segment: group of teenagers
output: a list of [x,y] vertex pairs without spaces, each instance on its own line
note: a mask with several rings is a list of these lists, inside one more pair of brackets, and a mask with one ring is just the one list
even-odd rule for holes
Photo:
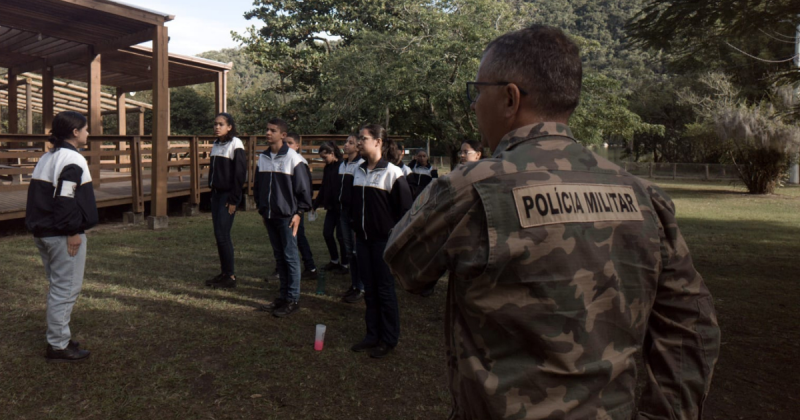
[[[316,270],[303,227],[304,214],[322,208],[326,210],[323,233],[331,258],[325,269],[351,276],[351,285],[341,298],[347,303],[365,300],[367,333],[365,339],[351,348],[355,351],[369,351],[372,357],[383,357],[396,346],[399,334],[399,313],[393,278],[382,257],[390,231],[410,207],[413,200],[438,174],[423,150],[418,151],[410,165],[403,165],[403,148],[388,137],[385,129],[378,125],[366,125],[347,139],[342,152],[335,142],[326,142],[319,147],[319,155],[325,163],[321,188],[314,200],[309,164],[300,153],[300,135],[289,133],[286,121],[275,118],[268,121],[266,135],[268,149],[259,155],[255,179],[254,198],[270,239],[280,281],[279,297],[257,308],[281,318],[297,311],[300,294],[300,254],[304,255],[306,273],[313,276]],[[71,362],[87,358],[91,353],[72,340],[69,324],[72,311],[83,284],[87,245],[85,231],[98,224],[98,215],[91,175],[86,160],[79,150],[88,143],[88,121],[81,113],[66,111],[55,115],[49,140],[53,147],[38,160],[28,191],[26,224],[40,253],[49,283],[47,307],[47,360],[55,362]],[[231,230],[237,209],[242,200],[247,171],[247,159],[242,141],[236,137],[236,124],[231,114],[221,113],[214,120],[215,141],[212,148],[208,183],[211,190],[211,213],[221,268],[220,274],[205,282],[207,286],[218,288],[236,288]],[[462,162],[480,159],[480,143],[464,142],[461,151]]]
[[[368,351],[371,358],[385,357],[397,344],[400,331],[399,311],[393,278],[383,256],[391,230],[411,206],[413,200],[438,175],[425,150],[417,150],[408,166],[403,162],[404,148],[388,137],[385,128],[375,124],[364,125],[358,132],[347,137],[342,149],[334,142],[325,142],[318,147],[319,158],[325,163],[319,192],[314,198],[310,167],[300,150],[300,136],[289,131],[287,122],[278,118],[268,120],[266,135],[267,149],[259,155],[254,182],[254,201],[268,232],[280,284],[278,296],[272,301],[256,308],[277,317],[286,317],[299,309],[301,279],[316,277],[316,269],[304,230],[304,215],[309,212],[314,218],[319,207],[326,210],[323,228],[323,237],[330,255],[330,262],[323,268],[327,271],[350,276],[350,286],[340,297],[347,303],[365,302],[366,336],[350,348],[357,352]],[[205,283],[214,288],[236,288],[231,230],[237,207],[242,199],[242,188],[246,175],[246,158],[242,142],[237,138],[234,118],[226,112],[215,117],[214,130],[216,137],[211,153],[209,183],[211,190],[211,212],[220,261],[220,273]],[[481,158],[480,142],[462,143],[461,157],[464,162]],[[433,285],[422,296],[433,294]],[[301,270],[301,259],[306,270]]]

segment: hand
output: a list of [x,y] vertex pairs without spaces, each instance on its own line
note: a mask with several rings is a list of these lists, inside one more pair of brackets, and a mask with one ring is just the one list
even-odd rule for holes
[[296,214],[292,217],[289,227],[293,229],[292,230],[293,237],[296,237],[299,226],[301,220],[301,216]]
[[82,243],[81,239],[80,234],[76,234],[67,237],[68,253],[73,258],[78,252]]
[[228,211],[230,215],[234,215],[236,211],[237,206],[232,204],[226,204]]

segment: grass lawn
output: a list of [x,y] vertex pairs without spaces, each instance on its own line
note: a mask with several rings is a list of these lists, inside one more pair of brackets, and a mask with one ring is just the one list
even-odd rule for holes
[[[349,277],[333,276],[327,279],[328,296],[315,296],[316,281],[303,282],[300,312],[281,320],[252,309],[277,295],[277,280],[262,281],[275,268],[265,229],[256,212],[238,214],[233,230],[239,288],[227,291],[205,289],[202,281],[216,274],[219,267],[209,214],[191,218],[171,217],[169,230],[154,232],[141,227],[105,225],[90,232],[86,280],[71,321],[73,336],[94,353],[87,362],[70,365],[49,364],[44,361],[45,297],[47,286],[39,257],[29,236],[11,236],[0,240],[3,262],[0,266],[0,385],[0,419],[144,419],[434,419],[447,417],[450,402],[445,378],[443,326],[444,288],[441,284],[431,298],[422,298],[399,291],[402,332],[397,352],[380,361],[348,351],[350,346],[364,337],[363,304],[341,304],[335,295],[349,286]],[[784,418],[800,409],[796,361],[800,356],[796,263],[800,247],[800,188],[787,188],[770,197],[753,197],[725,184],[661,182],[675,200],[680,223],[698,267],[713,292],[723,331],[723,348],[704,418],[729,419]],[[329,260],[321,235],[322,220],[305,224],[318,266]],[[313,351],[314,324],[328,325],[324,351]]]

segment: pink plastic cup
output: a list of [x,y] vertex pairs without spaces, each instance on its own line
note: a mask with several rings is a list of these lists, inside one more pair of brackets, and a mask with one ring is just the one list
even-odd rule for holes
[[314,348],[317,352],[323,350],[324,344],[324,339],[326,330],[326,326],[323,324],[316,324],[316,334]]

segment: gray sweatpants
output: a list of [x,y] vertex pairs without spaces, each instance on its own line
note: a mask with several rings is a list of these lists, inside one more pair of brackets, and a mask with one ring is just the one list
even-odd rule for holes
[[73,257],[68,254],[67,236],[35,238],[35,243],[40,252],[46,273],[50,284],[47,302],[47,327],[46,340],[55,349],[62,349],[66,348],[71,338],[69,323],[72,310],[82,287],[85,265],[87,242],[85,234],[81,234],[81,245],[77,254]]

